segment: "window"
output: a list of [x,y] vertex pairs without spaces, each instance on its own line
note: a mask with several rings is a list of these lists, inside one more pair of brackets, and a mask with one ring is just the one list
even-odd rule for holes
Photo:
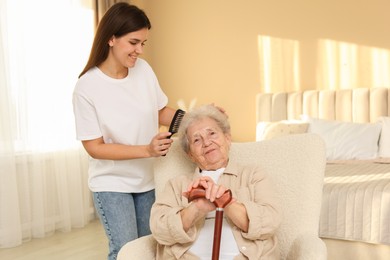
[[[3,47],[5,70],[7,78],[6,86],[8,91],[8,110],[11,120],[8,126],[13,134],[15,151],[29,151],[34,150],[47,151],[60,150],[76,144],[71,95],[78,76],[86,62],[89,54],[94,32],[94,15],[92,7],[92,0],[39,0],[35,1],[25,0],[2,0],[6,8],[2,10],[1,22]],[[1,104],[1,109],[4,109],[5,104]]]

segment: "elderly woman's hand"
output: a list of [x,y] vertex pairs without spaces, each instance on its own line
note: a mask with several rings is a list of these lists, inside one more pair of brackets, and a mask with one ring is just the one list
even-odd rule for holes
[[[188,195],[191,190],[199,187],[205,190],[205,195],[204,199],[198,199],[194,202],[198,209],[206,210],[207,207],[207,212],[215,210],[215,206],[213,202],[224,194],[227,188],[222,185],[216,184],[210,177],[204,176],[195,180],[188,185],[187,192],[185,192],[185,195],[188,199]],[[237,202],[235,198],[231,198],[233,199],[225,206],[225,210],[227,217],[231,219],[236,226],[245,232],[247,232],[249,224],[249,221],[246,210],[243,204]]]
[[197,188],[204,190],[204,196],[197,198],[192,200],[192,203],[181,211],[183,226],[184,230],[186,231],[196,223],[200,218],[204,218],[208,213],[216,209],[216,207],[213,202],[224,194],[227,189],[223,186],[217,184],[209,177],[204,176],[193,181],[187,186],[187,191],[183,192],[183,196],[185,196],[188,200],[190,191]]
[[[204,199],[208,200],[211,204],[213,204],[215,200],[221,197],[228,189],[222,185],[219,185],[213,181],[210,177],[206,176],[203,176],[191,182],[188,186],[187,191],[183,193],[184,196],[188,198],[188,196],[191,190],[198,188],[204,189],[205,190],[205,194]],[[215,206],[211,207],[209,205],[208,210],[208,211],[215,210]],[[203,204],[199,204],[200,207]],[[209,204],[208,202],[207,205]]]

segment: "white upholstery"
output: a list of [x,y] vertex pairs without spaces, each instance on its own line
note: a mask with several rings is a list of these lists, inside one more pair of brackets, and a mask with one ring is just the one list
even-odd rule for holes
[[[277,235],[280,242],[282,259],[305,260],[325,260],[327,256],[326,246],[318,236],[319,220],[320,214],[325,163],[325,147],[321,138],[314,134],[298,134],[260,142],[238,143],[232,143],[230,159],[247,164],[259,164],[263,170],[273,178],[274,185],[282,203],[283,215],[283,220]],[[167,156],[159,158],[155,167],[156,191],[157,197],[167,179],[179,174],[191,173],[194,166],[186,157],[176,141]],[[151,236],[147,236],[128,243],[119,251],[118,260],[143,259],[141,260],[154,259],[155,242]]]

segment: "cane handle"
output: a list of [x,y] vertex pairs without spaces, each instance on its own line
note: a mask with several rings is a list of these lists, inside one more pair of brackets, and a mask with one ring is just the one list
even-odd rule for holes
[[[229,204],[229,203],[232,199],[232,193],[230,189],[227,189],[222,196],[214,200],[214,205],[218,208],[224,208],[225,206]],[[205,198],[205,193],[206,193],[205,189],[199,187],[197,188],[193,188],[189,193],[188,201],[190,202],[196,199],[203,198]]]

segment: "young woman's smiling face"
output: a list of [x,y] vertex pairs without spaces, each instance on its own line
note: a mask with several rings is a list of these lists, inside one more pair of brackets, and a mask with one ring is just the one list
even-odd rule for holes
[[139,55],[143,53],[143,50],[148,34],[149,29],[145,28],[140,30],[132,32],[118,38],[114,37],[109,41],[109,44],[112,48],[112,52],[113,56],[117,63],[125,67],[129,68],[134,67],[136,61]]
[[214,120],[210,118],[202,118],[193,122],[187,129],[187,133],[189,144],[189,157],[203,170],[215,170],[224,167],[227,165],[230,146],[231,142],[231,138],[230,134],[224,134],[222,130]]

